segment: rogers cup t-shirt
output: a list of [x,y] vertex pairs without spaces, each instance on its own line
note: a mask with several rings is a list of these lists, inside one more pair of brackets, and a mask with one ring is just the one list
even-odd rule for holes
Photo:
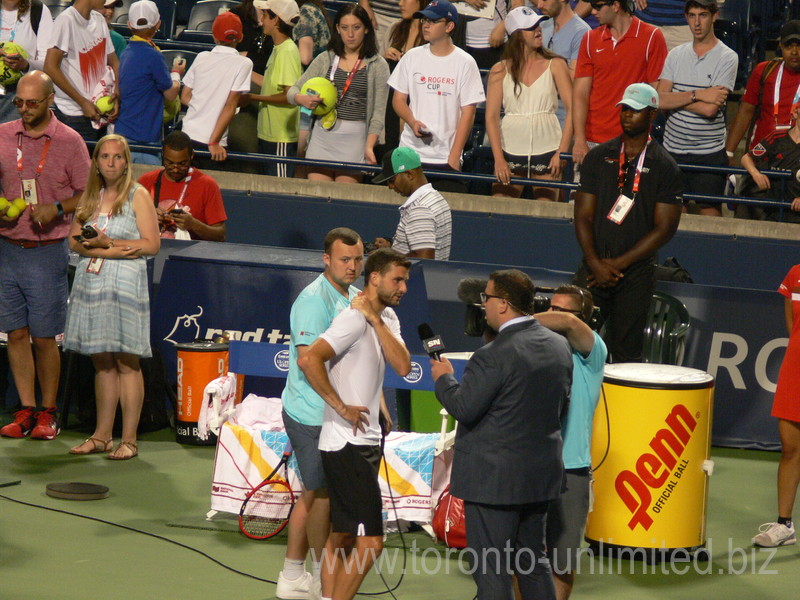
[[408,50],[399,62],[388,81],[389,85],[399,92],[408,95],[410,108],[415,118],[425,124],[433,135],[427,138],[417,138],[408,124],[404,125],[400,145],[413,148],[417,151],[423,163],[443,164],[447,162],[461,112],[461,107],[485,101],[484,89],[476,62],[470,55],[457,47],[447,56],[436,56],[430,50],[430,44]]
[[[115,53],[108,27],[103,16],[96,11],[92,11],[87,21],[74,7],[70,6],[55,19],[52,35],[52,46],[61,50],[64,54],[61,64],[61,69],[73,87],[85,98],[91,99],[97,84],[106,72],[107,55]],[[56,85],[55,90],[55,104],[66,115],[79,116],[83,114],[79,105]]]

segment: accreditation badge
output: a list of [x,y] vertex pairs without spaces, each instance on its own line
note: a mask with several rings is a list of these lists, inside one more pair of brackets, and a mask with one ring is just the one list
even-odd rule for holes
[[617,200],[611,209],[607,216],[609,220],[618,225],[620,225],[625,219],[633,206],[634,202],[632,199],[623,194],[620,194]]

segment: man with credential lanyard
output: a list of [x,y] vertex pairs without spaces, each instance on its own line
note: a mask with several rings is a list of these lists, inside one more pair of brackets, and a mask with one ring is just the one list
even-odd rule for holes
[[162,151],[164,168],[145,173],[137,181],[148,190],[156,206],[162,238],[168,238],[213,241],[225,241],[227,216],[224,207],[220,188],[212,177],[191,166],[193,154],[192,142],[188,135],[180,131],[173,131],[164,139]]
[[680,171],[674,159],[655,141],[650,138],[650,128],[658,110],[658,92],[648,84],[636,83],[627,87],[620,102],[622,135],[593,148],[586,156],[581,183],[575,198],[575,222],[576,236],[583,252],[583,261],[575,277],[575,283],[590,290],[606,321],[605,341],[614,362],[640,362],[646,316],[655,283],[655,261],[657,250],[672,238],[680,222],[683,189]]
[[[14,205],[0,207],[0,330],[8,333],[8,358],[22,407],[14,416],[14,420],[0,429],[0,436],[52,440],[58,435],[56,400],[60,375],[60,356],[55,337],[64,332],[68,292],[67,274],[68,250],[64,241],[70,229],[69,213],[73,213],[88,179],[90,160],[85,144],[79,134],[59,121],[50,109],[54,98],[53,81],[41,71],[33,71],[20,78],[13,101],[19,112],[21,119],[0,125],[0,181],[4,197],[10,201],[23,197],[25,204],[21,207]],[[36,411],[35,383],[39,380],[43,409]]]

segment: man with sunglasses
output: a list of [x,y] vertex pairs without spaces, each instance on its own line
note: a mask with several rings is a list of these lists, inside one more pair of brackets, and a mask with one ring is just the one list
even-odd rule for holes
[[590,450],[594,413],[599,399],[607,353],[606,345],[597,333],[588,325],[594,309],[591,294],[582,288],[572,285],[561,285],[554,291],[548,311],[533,315],[543,326],[564,336],[572,349],[573,373],[569,411],[562,429],[565,484],[560,496],[548,506],[546,531],[547,551],[553,573],[557,600],[567,600],[573,588],[584,528],[590,505],[590,491],[592,478]]
[[587,154],[579,188],[576,194],[574,211],[576,236],[583,252],[583,260],[575,277],[575,283],[589,288],[606,321],[605,341],[614,362],[641,362],[646,317],[655,285],[655,262],[657,251],[673,237],[680,221],[683,189],[681,173],[674,159],[649,134],[659,107],[658,92],[647,83],[629,85],[619,103],[622,135],[594,148]]
[[664,37],[658,28],[643,22],[633,16],[633,0],[593,0],[590,5],[602,25],[583,36],[576,66],[572,108],[573,112],[574,135],[573,160],[580,166],[590,147],[607,141],[620,134],[619,111],[615,106],[627,86],[637,82],[647,82],[655,86],[661,74],[667,54],[667,49]]
[[458,422],[451,482],[453,495],[464,500],[468,546],[477,560],[471,570],[478,589],[477,600],[509,600],[514,599],[512,573],[516,575],[522,598],[541,600],[555,599],[555,590],[548,559],[545,553],[545,523],[548,504],[559,497],[563,475],[561,428],[569,403],[573,366],[567,341],[529,316],[533,311],[535,286],[526,273],[514,269],[492,272],[481,297],[488,325],[498,333],[494,340],[477,350],[468,362],[460,384],[455,378],[452,366],[446,358],[430,361],[437,399]]
[[164,139],[162,151],[164,168],[144,173],[137,181],[148,190],[156,206],[162,238],[189,239],[211,241],[226,241],[226,214],[219,186],[212,177],[191,166],[193,157],[192,140],[183,131],[173,131]]
[[[0,125],[0,181],[4,195],[10,200],[23,197],[26,207],[20,212],[7,206],[0,209],[0,330],[8,334],[8,359],[22,406],[12,422],[0,429],[0,436],[53,440],[59,432],[56,409],[61,359],[55,336],[63,333],[66,319],[68,250],[64,241],[70,229],[69,213],[73,213],[88,179],[90,161],[86,145],[78,133],[58,120],[50,108],[54,100],[53,81],[43,71],[33,71],[20,78],[13,101],[21,119]],[[38,379],[43,409],[37,412],[35,388]]]

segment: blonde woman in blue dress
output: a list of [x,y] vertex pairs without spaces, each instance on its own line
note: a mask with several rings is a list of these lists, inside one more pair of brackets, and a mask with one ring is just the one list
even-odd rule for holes
[[[493,187],[493,196],[521,197],[523,185],[510,184],[510,177],[546,180],[557,180],[561,179],[562,164],[558,154],[570,151],[572,137],[572,122],[571,111],[572,83],[566,60],[542,46],[542,33],[539,24],[548,18],[539,14],[529,7],[523,6],[509,12],[504,23],[509,37],[504,50],[503,59],[491,69],[488,80],[486,98],[486,128],[490,140],[495,163],[495,172],[498,182]],[[557,200],[560,194],[556,188],[534,187],[534,198],[542,200]],[[563,131],[556,115],[559,95],[567,109]],[[505,113],[501,121],[501,107]]]
[[[144,395],[143,377],[140,368],[140,357],[151,357],[148,283],[145,256],[155,255],[160,249],[159,226],[154,204],[148,192],[134,180],[132,175],[130,150],[123,136],[107,135],[100,140],[94,150],[88,183],[77,208],[70,233],[70,248],[80,255],[69,303],[65,335],[65,348],[91,357],[95,370],[95,393],[97,409],[96,430],[87,440],[70,450],[72,454],[108,453],[109,459],[126,460],[138,455],[136,436]],[[122,442],[113,450],[112,430],[118,403],[122,410]],[[82,236],[82,226],[90,225],[98,234],[93,237]]]

